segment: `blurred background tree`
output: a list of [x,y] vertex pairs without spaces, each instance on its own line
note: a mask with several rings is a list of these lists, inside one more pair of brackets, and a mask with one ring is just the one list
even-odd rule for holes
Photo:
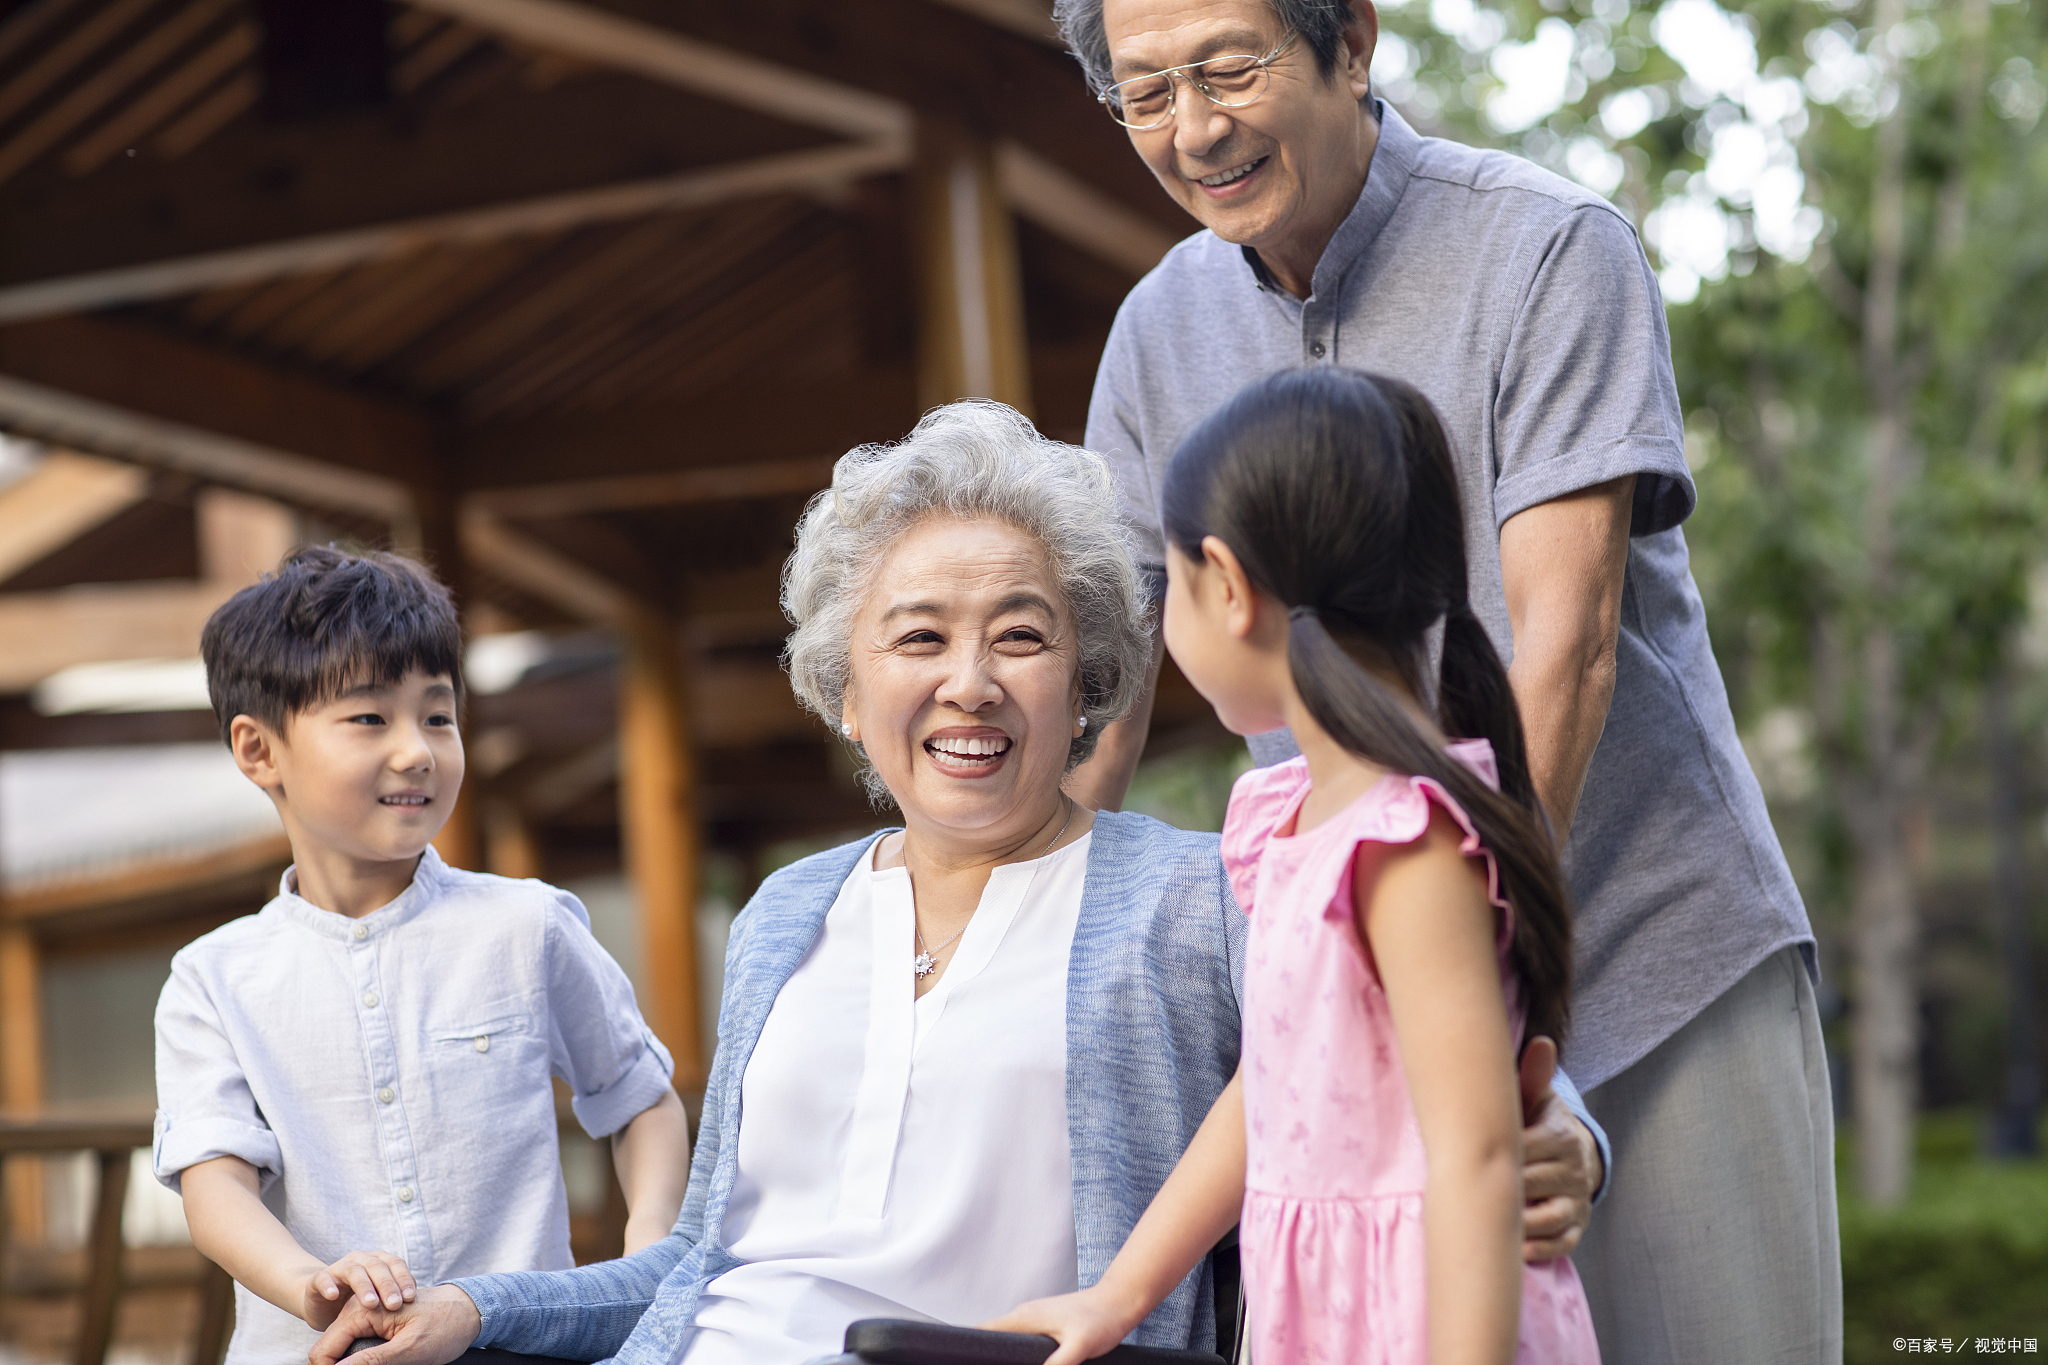
[[[1946,970],[1945,994],[1965,997],[1978,1054],[2003,1055],[2003,1076],[1966,1078],[1995,1111],[1990,1146],[2013,1155],[2034,1152],[2041,1096],[2027,875],[2043,710],[2041,628],[2029,622],[2029,576],[2041,583],[2042,425],[2048,387],[2048,131],[2042,128],[2048,7],[2037,0],[1669,0],[1657,5],[1618,0],[1403,0],[1380,4],[1379,91],[1429,132],[1513,149],[1611,199],[1638,223],[1665,290],[1701,505],[1686,529],[1729,690],[1848,1006],[1849,1080],[1860,1192],[1876,1205],[1897,1203],[1909,1189],[1919,1082],[1932,1043],[1922,987]],[[1941,924],[1978,950],[1952,963],[1929,951],[1925,902],[1960,895],[1965,905]]]

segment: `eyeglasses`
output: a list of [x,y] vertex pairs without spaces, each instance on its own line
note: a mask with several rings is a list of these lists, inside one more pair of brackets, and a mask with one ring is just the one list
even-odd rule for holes
[[1175,77],[1219,107],[1240,108],[1254,103],[1264,92],[1270,81],[1269,67],[1294,41],[1298,34],[1291,32],[1264,57],[1248,55],[1222,56],[1169,68],[1114,84],[1096,98],[1118,124],[1137,132],[1158,128],[1174,117],[1176,102]]

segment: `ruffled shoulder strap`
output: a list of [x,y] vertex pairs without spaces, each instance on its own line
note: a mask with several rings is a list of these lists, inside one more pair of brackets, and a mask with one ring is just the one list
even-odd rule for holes
[[[1482,858],[1486,866],[1489,902],[1500,912],[1498,944],[1504,946],[1512,936],[1513,910],[1501,895],[1499,869],[1494,854],[1486,848],[1469,814],[1440,782],[1425,776],[1394,776],[1382,782],[1346,816],[1352,823],[1345,836],[1349,845],[1367,841],[1398,846],[1420,840],[1429,826],[1431,804],[1442,808],[1463,831],[1459,852],[1469,858]],[[1454,741],[1446,749],[1490,786],[1498,790],[1497,763],[1490,743],[1483,739]],[[1326,912],[1333,917],[1347,917],[1352,913],[1347,897],[1334,900]]]
[[1238,907],[1247,915],[1251,914],[1259,863],[1269,839],[1291,818],[1311,785],[1306,759],[1298,756],[1283,763],[1254,768],[1241,775],[1233,785],[1222,830],[1220,851]]

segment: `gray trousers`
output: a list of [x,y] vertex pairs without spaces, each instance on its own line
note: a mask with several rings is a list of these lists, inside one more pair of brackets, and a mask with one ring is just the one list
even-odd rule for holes
[[1814,992],[1797,947],[1770,956],[1703,1012],[1636,1064],[1586,1094],[1587,1105],[1609,1134],[1615,1154],[1611,1183],[1574,1258],[1586,1289],[1603,1358],[1612,1365],[1838,1365],[1842,1358],[1842,1306],[1830,1088]]

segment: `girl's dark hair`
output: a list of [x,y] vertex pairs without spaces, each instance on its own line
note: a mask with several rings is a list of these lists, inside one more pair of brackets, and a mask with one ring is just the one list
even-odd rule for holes
[[[1460,498],[1446,438],[1429,402],[1407,383],[1330,366],[1282,371],[1239,392],[1198,426],[1178,448],[1165,478],[1163,508],[1166,536],[1189,560],[1202,561],[1202,539],[1213,534],[1232,549],[1255,587],[1289,607],[1289,657],[1293,683],[1314,720],[1345,749],[1395,771],[1436,780],[1464,807],[1498,864],[1502,895],[1515,909],[1511,955],[1529,1035],[1546,1034],[1561,1042],[1567,1021],[1571,966],[1570,909],[1559,860],[1531,781],[1521,723],[1506,671],[1469,602]],[[1502,787],[1496,792],[1425,731],[1384,683],[1349,653],[1340,639],[1397,671],[1419,698],[1436,694],[1443,733],[1492,742]],[[1441,678],[1429,687],[1427,632],[1440,619],[1444,622]]]
[[305,547],[289,555],[275,572],[232,596],[206,623],[200,640],[211,700],[224,742],[230,742],[233,717],[245,713],[281,731],[290,717],[332,699],[358,684],[394,684],[414,670],[449,677],[460,701],[463,690],[461,628],[451,594],[425,566],[400,555],[373,550],[351,551],[330,545]]

